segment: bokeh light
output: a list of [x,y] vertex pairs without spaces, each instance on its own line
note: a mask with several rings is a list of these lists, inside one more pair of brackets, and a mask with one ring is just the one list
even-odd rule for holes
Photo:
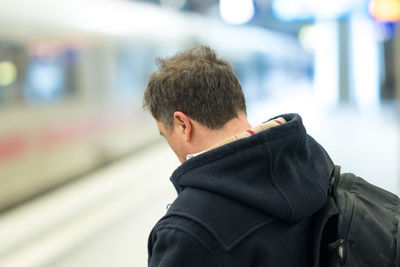
[[0,62],[0,86],[2,87],[10,85],[16,81],[17,77],[17,69],[14,63],[10,61],[4,61]]
[[230,24],[244,24],[250,21],[253,17],[255,12],[254,5],[252,0],[220,0],[220,12],[222,19],[226,22]]

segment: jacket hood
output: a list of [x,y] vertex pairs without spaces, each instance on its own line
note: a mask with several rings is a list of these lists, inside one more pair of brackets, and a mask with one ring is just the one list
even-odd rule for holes
[[331,168],[331,160],[322,147],[311,137],[306,132],[299,114],[285,114],[276,117],[283,117],[287,122],[283,124],[206,152],[186,161],[173,172],[171,179],[179,195],[187,186],[203,190],[242,202],[249,207],[286,221],[295,222],[303,219],[311,215],[323,206],[327,198]]

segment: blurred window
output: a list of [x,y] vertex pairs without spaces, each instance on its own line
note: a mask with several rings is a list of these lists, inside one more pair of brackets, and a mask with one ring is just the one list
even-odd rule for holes
[[364,11],[367,3],[365,0],[347,0],[325,1],[303,0],[272,0],[272,9],[276,16],[281,19],[286,20],[310,20],[315,18],[324,19],[333,19],[341,17],[350,13],[356,10]]
[[55,101],[66,97],[76,89],[77,74],[76,67],[76,59],[78,54],[76,50],[69,47],[55,50],[53,49],[41,49],[29,54],[27,62],[25,82],[23,95],[26,102],[31,103],[43,103]]

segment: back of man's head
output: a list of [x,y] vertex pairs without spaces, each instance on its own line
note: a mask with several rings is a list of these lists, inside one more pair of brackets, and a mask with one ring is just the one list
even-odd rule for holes
[[232,67],[226,60],[217,57],[215,51],[206,46],[200,46],[178,53],[170,58],[160,59],[157,60],[159,69],[150,76],[149,82],[145,92],[143,104],[144,108],[149,109],[155,119],[163,124],[166,129],[171,128],[173,124],[173,115],[175,111],[180,111],[205,126],[211,129],[219,129],[223,127],[225,123],[237,116],[239,112],[246,114],[246,109],[244,96],[238,79],[234,73]]

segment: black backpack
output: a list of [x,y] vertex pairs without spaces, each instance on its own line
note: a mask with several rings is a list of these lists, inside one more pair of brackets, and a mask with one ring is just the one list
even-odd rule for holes
[[324,207],[314,215],[314,266],[329,267],[345,266],[364,267],[400,267],[400,199],[395,195],[371,184],[351,173],[340,174],[340,166],[335,166],[331,179],[328,199]]

